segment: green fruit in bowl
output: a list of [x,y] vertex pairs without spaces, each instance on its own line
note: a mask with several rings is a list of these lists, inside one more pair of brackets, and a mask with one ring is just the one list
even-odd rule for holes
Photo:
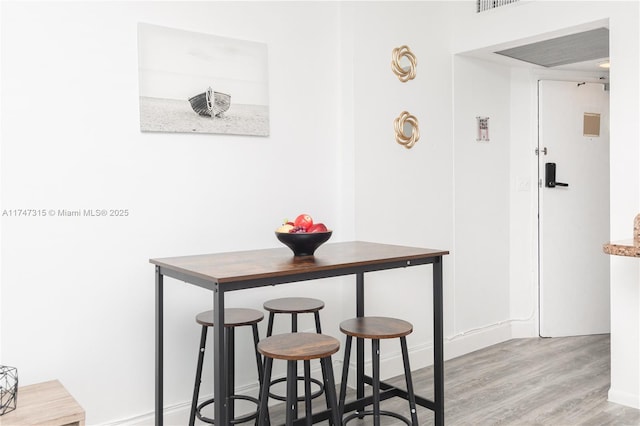
[[283,233],[289,233],[294,227],[293,225],[289,223],[285,223],[276,230],[276,232]]

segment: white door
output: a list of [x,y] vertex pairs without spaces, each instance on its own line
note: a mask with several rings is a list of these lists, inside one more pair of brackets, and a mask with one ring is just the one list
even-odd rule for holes
[[[609,240],[609,97],[604,84],[543,80],[539,82],[538,119],[539,179],[539,242],[540,336],[548,337],[608,333],[610,329],[609,294],[609,258],[602,250],[602,245]],[[555,164],[555,185],[546,183],[548,164]]]

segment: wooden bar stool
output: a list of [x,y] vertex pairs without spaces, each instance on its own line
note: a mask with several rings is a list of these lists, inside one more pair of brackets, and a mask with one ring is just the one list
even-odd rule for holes
[[[315,322],[316,330],[317,334],[322,334],[319,312],[325,306],[323,301],[318,299],[302,297],[287,297],[283,298],[273,299],[268,301],[263,304],[264,309],[269,312],[269,316],[267,332],[267,337],[272,336],[275,314],[286,314],[291,315],[291,332],[294,333],[298,331],[298,314],[313,313]],[[311,378],[311,382],[318,386],[318,390],[311,395],[312,400],[323,394],[323,384],[319,380]],[[276,394],[272,392],[268,395],[272,398],[282,401],[286,400],[285,396]],[[272,381],[270,385],[284,382],[287,378],[279,378]],[[299,376],[297,379],[301,382],[304,378]],[[297,401],[303,401],[304,397],[299,397]]]
[[[341,416],[343,415],[349,366],[352,338],[372,339],[372,365],[373,375],[372,379],[373,393],[373,410],[357,412],[343,419],[343,425],[357,417],[361,417],[365,415],[373,415],[374,425],[379,426],[381,416],[393,417],[402,421],[408,425],[418,426],[415,398],[410,370],[406,338],[413,330],[412,324],[403,320],[385,317],[358,317],[343,321],[340,325],[340,329],[346,336],[345,353],[339,402]],[[392,338],[400,338],[409,405],[411,416],[411,421],[400,414],[388,411],[380,410],[380,339],[390,339]]]
[[[234,394],[235,385],[234,380],[235,327],[252,326],[257,369],[260,383],[262,385],[263,369],[262,359],[257,349],[259,338],[257,324],[264,319],[264,314],[260,311],[252,309],[234,308],[226,308],[225,313],[225,323],[224,328],[227,365],[228,369],[227,392],[230,402],[228,409],[228,419],[233,419],[228,423],[233,424],[246,422],[258,418],[259,399],[248,396]],[[194,426],[196,416],[205,423],[215,424],[215,420],[202,415],[201,410],[214,402],[213,397],[197,405],[199,395],[207,334],[208,327],[214,327],[214,310],[199,313],[196,317],[196,322],[202,326],[196,375],[190,415],[189,426]],[[234,406],[234,400],[246,400],[256,404],[256,411],[235,419]]]
[[273,359],[287,360],[286,422],[287,426],[292,425],[297,416],[298,397],[297,392],[297,361],[304,361],[304,380],[305,396],[304,394],[306,424],[311,426],[312,422],[310,360],[319,359],[322,365],[324,387],[327,398],[327,408],[331,411],[330,424],[341,425],[340,420],[335,388],[331,356],[339,350],[340,344],[338,340],[330,336],[314,333],[288,333],[275,335],[262,340],[258,345],[258,350],[265,358],[263,385],[260,400],[259,419],[258,424],[263,425],[268,413],[268,403]]
[[299,297],[288,297],[269,300],[263,304],[264,309],[269,312],[269,317],[267,333],[267,337],[271,337],[273,330],[273,326],[275,314],[291,314],[291,332],[297,332],[298,324],[297,320],[299,314],[310,313],[314,313],[316,328],[316,332],[320,334],[321,330],[319,311],[324,308],[324,302],[318,299]]

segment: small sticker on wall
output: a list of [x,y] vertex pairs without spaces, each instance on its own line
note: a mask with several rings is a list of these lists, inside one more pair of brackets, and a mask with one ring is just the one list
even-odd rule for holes
[[588,137],[600,137],[600,113],[584,113],[583,124],[583,136]]
[[476,117],[477,121],[477,136],[476,141],[481,142],[489,142],[489,117]]

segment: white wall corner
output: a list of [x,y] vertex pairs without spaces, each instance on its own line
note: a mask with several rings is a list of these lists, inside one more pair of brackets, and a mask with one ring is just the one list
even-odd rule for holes
[[640,409],[640,395],[617,390],[612,388],[610,388],[608,392],[608,401],[638,409]]

